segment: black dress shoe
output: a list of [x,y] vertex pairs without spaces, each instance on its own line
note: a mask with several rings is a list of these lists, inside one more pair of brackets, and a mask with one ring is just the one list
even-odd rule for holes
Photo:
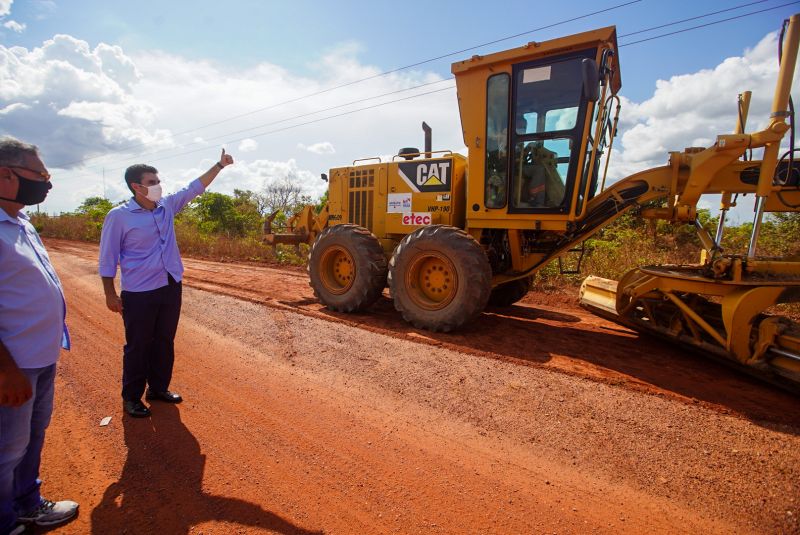
[[168,390],[159,392],[153,391],[148,389],[146,393],[146,400],[155,400],[162,401],[170,403],[178,403],[182,402],[182,398],[179,394],[172,392]]
[[131,416],[138,418],[142,418],[150,416],[151,412],[140,400],[123,400],[123,408],[126,413]]

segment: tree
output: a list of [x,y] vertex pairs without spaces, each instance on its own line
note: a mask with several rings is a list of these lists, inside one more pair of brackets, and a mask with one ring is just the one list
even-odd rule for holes
[[196,198],[180,217],[184,223],[196,225],[202,233],[225,234],[231,237],[241,237],[260,229],[261,223],[261,217],[259,213],[255,193],[247,190],[234,190],[234,197],[216,192],[207,192]]
[[249,190],[244,190],[234,189],[233,203],[234,209],[239,217],[244,228],[248,232],[254,230],[259,229],[262,223],[262,215],[259,196],[258,194]]
[[213,192],[207,192],[196,198],[195,211],[199,220],[199,227],[202,232],[209,233],[223,233],[230,236],[237,235],[243,235],[243,229],[240,223],[237,219],[233,204],[233,199],[229,196],[221,193]]
[[85,199],[83,202],[76,210],[76,214],[88,216],[93,222],[102,222],[107,214],[114,206],[110,201],[102,197],[95,196]]
[[302,195],[302,188],[294,179],[294,174],[290,174],[282,180],[265,185],[262,196],[261,203],[263,210],[262,214],[270,214],[277,211],[281,211],[285,213],[294,213],[299,207],[310,202],[310,197]]

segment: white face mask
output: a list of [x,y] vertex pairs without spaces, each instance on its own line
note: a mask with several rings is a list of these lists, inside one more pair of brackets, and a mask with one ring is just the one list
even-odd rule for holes
[[156,202],[161,199],[162,195],[162,188],[160,184],[158,184],[147,187],[147,191],[146,198],[152,202]]

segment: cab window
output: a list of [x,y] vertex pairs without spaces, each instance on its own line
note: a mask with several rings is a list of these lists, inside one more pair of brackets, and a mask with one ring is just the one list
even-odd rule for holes
[[589,51],[556,61],[542,62],[516,66],[514,73],[514,89],[512,155],[510,208],[517,212],[566,211],[566,202],[572,187],[571,176],[575,174],[573,162],[578,156],[572,149],[580,146],[580,142],[585,104],[582,94],[582,79],[581,62]]
[[486,208],[503,208],[507,203],[508,165],[508,139],[510,78],[509,74],[498,74],[489,78],[487,82],[487,126],[486,137],[485,202]]

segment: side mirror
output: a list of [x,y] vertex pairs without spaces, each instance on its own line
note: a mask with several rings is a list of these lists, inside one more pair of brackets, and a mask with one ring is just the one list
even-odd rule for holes
[[321,175],[321,180],[328,182],[328,178],[327,174],[323,173]]
[[589,102],[596,102],[599,98],[599,82],[600,78],[597,64],[595,60],[586,57],[582,62],[583,92]]

